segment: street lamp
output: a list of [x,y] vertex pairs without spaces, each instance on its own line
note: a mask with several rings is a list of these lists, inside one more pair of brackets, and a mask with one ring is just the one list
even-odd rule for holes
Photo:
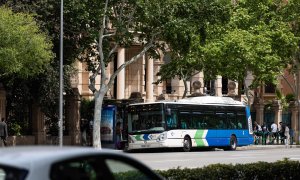
[[62,147],[63,143],[63,0],[61,0],[60,17],[60,74],[59,78],[60,85],[59,92],[60,90],[59,97],[59,146]]

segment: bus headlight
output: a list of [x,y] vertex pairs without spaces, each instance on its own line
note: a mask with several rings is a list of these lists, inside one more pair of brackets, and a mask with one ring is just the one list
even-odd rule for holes
[[163,141],[167,139],[167,133],[162,133],[158,136],[157,141]]

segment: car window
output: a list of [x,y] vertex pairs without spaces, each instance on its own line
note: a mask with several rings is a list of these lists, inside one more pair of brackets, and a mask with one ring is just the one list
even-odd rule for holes
[[61,162],[56,163],[51,167],[50,174],[50,180],[66,180],[70,179],[75,180],[96,180],[103,179],[116,180],[123,179],[121,180],[132,179],[159,179],[151,173],[151,170],[145,167],[136,161],[132,161],[126,158],[117,156],[113,156],[93,156],[78,158]]
[[112,159],[106,159],[105,161],[112,175],[115,180],[122,180],[143,179],[149,179],[145,174],[138,169],[127,163],[120,161]]
[[0,164],[0,180],[17,180],[15,179],[21,180],[25,179],[25,178],[28,173],[28,171],[23,169],[11,168],[13,167],[1,166]]

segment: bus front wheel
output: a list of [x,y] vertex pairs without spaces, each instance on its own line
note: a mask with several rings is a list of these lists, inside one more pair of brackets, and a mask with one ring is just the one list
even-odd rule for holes
[[191,143],[191,139],[190,138],[186,136],[185,138],[184,136],[183,145],[183,150],[184,152],[188,152],[191,151],[192,144]]
[[232,135],[230,138],[230,143],[229,147],[228,147],[223,150],[233,150],[231,151],[236,150],[237,145],[237,141],[236,137]]

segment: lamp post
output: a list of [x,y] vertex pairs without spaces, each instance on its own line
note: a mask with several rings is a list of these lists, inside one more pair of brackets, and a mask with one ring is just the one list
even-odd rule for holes
[[62,147],[63,143],[63,0],[61,0],[60,17],[60,73],[59,80],[60,84],[59,93],[59,146]]

